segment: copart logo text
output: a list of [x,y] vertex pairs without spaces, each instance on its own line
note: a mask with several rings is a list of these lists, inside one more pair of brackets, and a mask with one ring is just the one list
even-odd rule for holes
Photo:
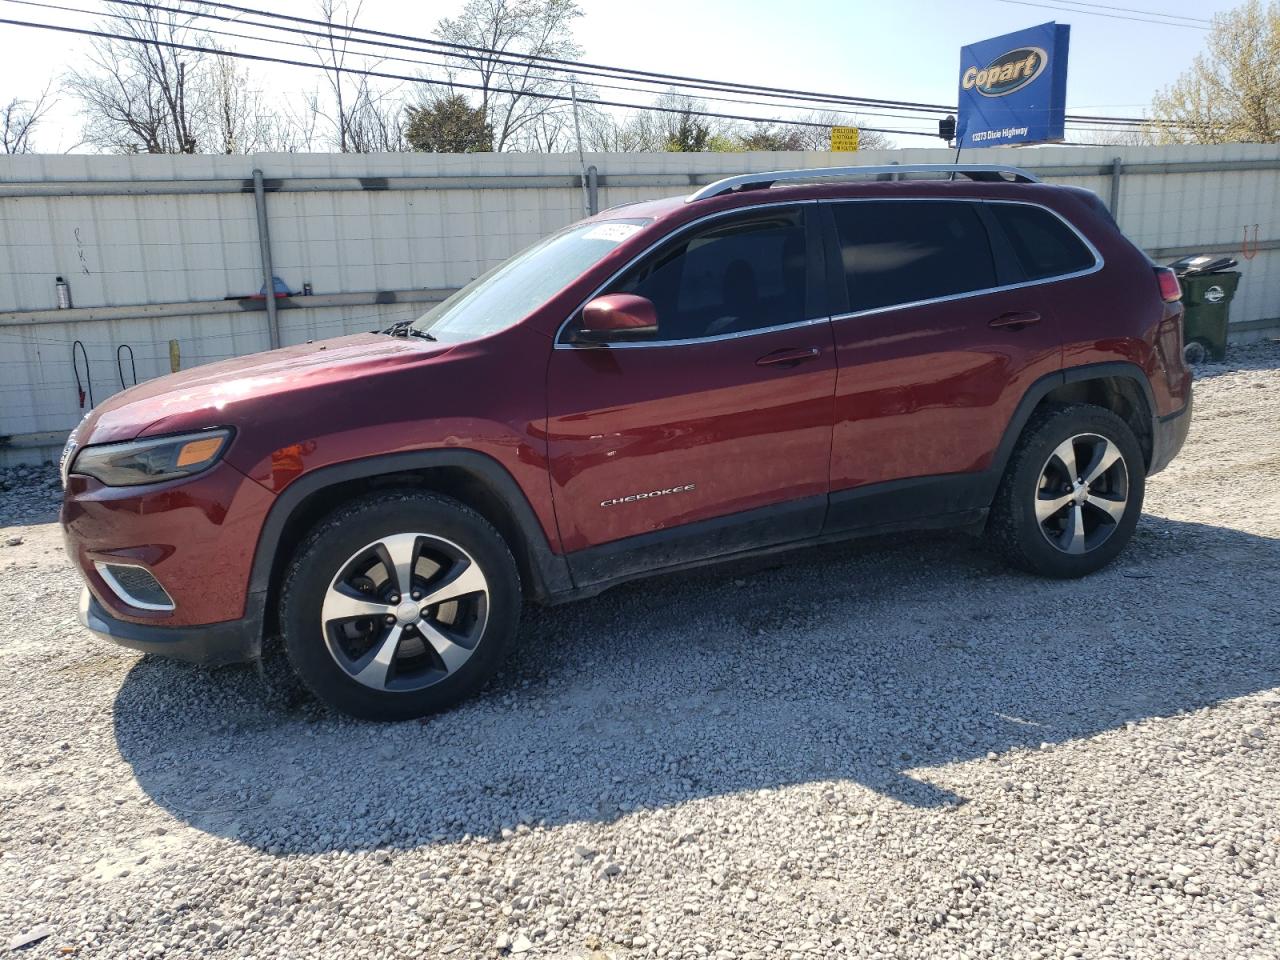
[[1046,51],[1038,47],[1021,47],[1008,52],[995,59],[983,69],[971,65],[962,75],[962,87],[967,90],[976,88],[981,95],[989,97],[999,97],[1008,95],[1030,84],[1043,72],[1049,60]]

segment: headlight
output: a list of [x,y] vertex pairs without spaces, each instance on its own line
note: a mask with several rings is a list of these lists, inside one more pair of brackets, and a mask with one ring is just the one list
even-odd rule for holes
[[91,414],[91,410],[85,413],[79,422],[70,432],[61,454],[58,466],[62,488],[66,488],[69,469],[74,458],[78,443],[78,435],[85,422]]
[[120,443],[93,445],[82,448],[70,466],[69,473],[91,476],[109,486],[126,486],[155,483],[196,474],[214,465],[223,454],[233,431],[221,429],[185,435],[150,438]]

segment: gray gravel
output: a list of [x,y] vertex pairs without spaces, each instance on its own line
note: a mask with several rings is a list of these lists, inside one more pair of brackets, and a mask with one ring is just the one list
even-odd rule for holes
[[51,462],[40,465],[21,465],[10,467],[0,467],[0,548],[12,537],[24,535],[23,526],[45,522],[56,517],[62,494],[58,471]]
[[280,680],[278,663],[212,672],[137,656],[93,641],[73,621],[77,583],[62,554],[44,471],[0,496],[0,951],[43,933],[21,956],[346,958],[527,956],[540,958],[1047,957],[1276,958],[1280,944],[1280,346],[1267,344],[1200,370],[1193,434],[1181,459],[1152,482],[1136,540],[1115,566],[1082,582],[1048,582],[1009,572],[968,539],[903,538],[795,553],[780,559],[632,585],[578,605],[530,613],[514,663],[477,701],[425,723],[371,725],[330,716]]

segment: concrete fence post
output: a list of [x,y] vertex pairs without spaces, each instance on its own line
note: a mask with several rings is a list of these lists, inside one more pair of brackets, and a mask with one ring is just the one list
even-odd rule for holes
[[1121,157],[1115,157],[1112,162],[1111,175],[1109,211],[1118,224],[1119,214],[1120,192],[1120,181],[1123,171],[1123,163]]
[[266,298],[265,302],[268,321],[269,344],[273,350],[281,346],[275,292],[263,174],[261,169],[255,168],[253,172],[253,183],[260,252]]
[[598,174],[598,170],[595,165],[591,165],[587,169],[588,214],[593,216],[599,212]]

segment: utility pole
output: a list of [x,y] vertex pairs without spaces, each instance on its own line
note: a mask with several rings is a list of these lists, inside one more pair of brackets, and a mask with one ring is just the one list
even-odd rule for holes
[[587,170],[583,151],[580,124],[578,102],[576,92],[576,77],[571,75],[570,82],[572,106],[577,150],[580,163],[580,175],[584,216],[591,216],[587,178]]

